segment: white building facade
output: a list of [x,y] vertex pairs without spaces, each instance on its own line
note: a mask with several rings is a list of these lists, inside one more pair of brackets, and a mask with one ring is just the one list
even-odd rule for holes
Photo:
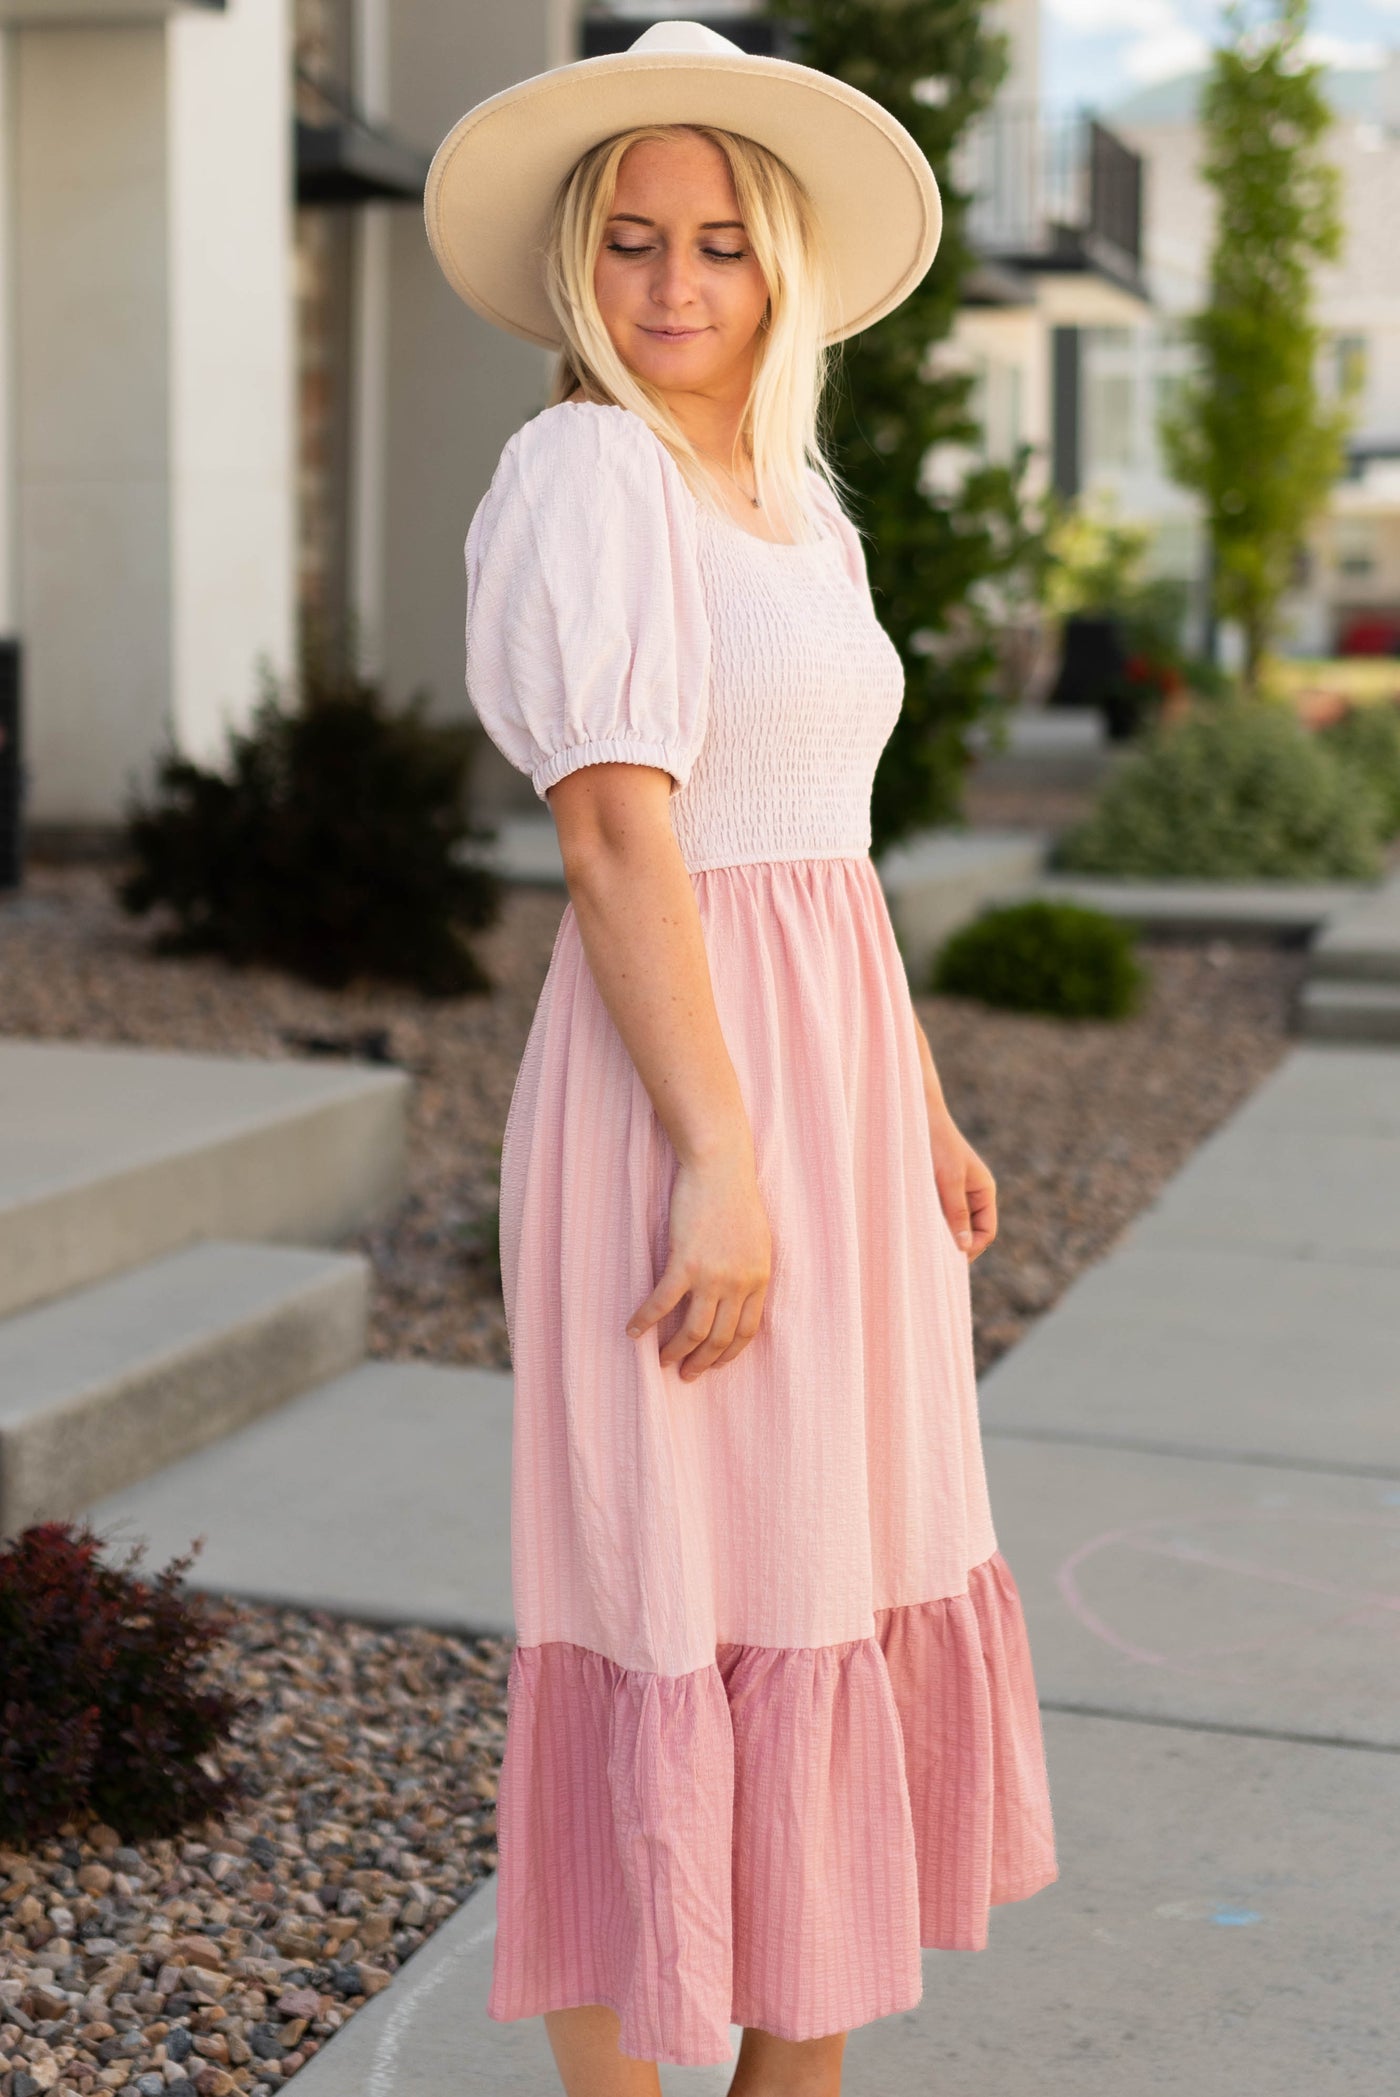
[[78,826],[110,818],[130,777],[167,732],[201,755],[216,748],[225,711],[244,701],[255,651],[284,664],[292,642],[290,183],[286,0],[244,0],[231,10],[10,0],[0,10],[0,403],[0,628],[18,649],[32,812]]
[[[354,617],[367,663],[397,692],[426,686],[445,714],[462,714],[462,554],[466,526],[506,435],[542,403],[548,360],[477,322],[442,283],[422,233],[421,179],[432,146],[473,100],[573,54],[576,26],[570,0],[523,0],[506,10],[486,0],[301,0],[0,0],[0,669],[19,681],[28,828],[66,838],[109,833],[167,746],[209,761],[255,704],[262,670],[295,684],[299,609],[322,567],[326,487],[334,487],[337,611]],[[339,39],[343,122],[303,122],[303,55],[328,15]],[[335,433],[330,462],[310,456],[306,427]],[[307,363],[309,302],[330,352]],[[341,259],[336,272],[318,266],[328,247]]]

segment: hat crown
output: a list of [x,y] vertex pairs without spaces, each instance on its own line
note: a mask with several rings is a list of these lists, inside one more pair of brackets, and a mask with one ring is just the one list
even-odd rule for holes
[[653,23],[628,48],[630,53],[658,53],[692,56],[702,55],[747,56],[741,47],[701,22],[676,19]]

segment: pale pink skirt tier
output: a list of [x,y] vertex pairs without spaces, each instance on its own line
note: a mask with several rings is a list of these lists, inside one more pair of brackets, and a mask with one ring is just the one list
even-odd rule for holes
[[693,869],[716,1006],[745,1101],[775,1256],[762,1327],[740,1357],[688,1384],[657,1356],[683,1305],[637,1343],[624,1328],[664,1267],[676,1156],[594,982],[571,905],[566,909],[514,1092],[502,1153],[500,1253],[515,1380],[511,1534],[516,1630],[499,1806],[499,1917],[488,2013],[502,2021],[595,2002],[617,2009],[625,2054],[691,2066],[728,2060],[731,2022],[800,2040],[850,2028],[920,2000],[922,1947],[982,1949],[991,1905],[1028,1896],[1057,1876],[1049,1795],[1026,1626],[991,1520],[978,1423],[968,1269],[938,1199],[910,989],[873,862],[860,854]]

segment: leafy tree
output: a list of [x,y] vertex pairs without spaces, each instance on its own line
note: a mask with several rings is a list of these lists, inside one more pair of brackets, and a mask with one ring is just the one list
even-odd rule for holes
[[1339,255],[1342,238],[1338,178],[1321,147],[1332,116],[1320,82],[1321,68],[1300,55],[1309,15],[1308,0],[1266,0],[1264,12],[1236,0],[1226,9],[1227,40],[1216,52],[1202,101],[1203,172],[1216,194],[1218,215],[1210,266],[1208,304],[1187,326],[1198,353],[1198,368],[1161,424],[1169,469],[1202,497],[1212,549],[1216,610],[1240,623],[1245,643],[1244,684],[1253,693],[1299,545],[1340,470],[1347,406],[1323,399],[1316,380],[1320,332],[1314,317],[1311,280],[1315,265]]
[[981,437],[972,402],[974,375],[940,366],[936,352],[952,331],[973,254],[965,232],[969,199],[955,180],[955,151],[970,126],[989,106],[1007,68],[1006,39],[987,30],[983,0],[771,0],[771,13],[792,25],[792,55],[868,93],[909,129],[935,169],[945,210],[940,249],[930,273],[894,313],[846,343],[833,382],[828,427],[830,449],[866,538],[870,577],[881,619],[900,652],[907,676],[904,708],[876,773],[872,807],[872,845],[876,853],[910,830],[959,816],[968,725],[995,706],[995,623],[1000,591],[1015,590],[1039,544],[1021,513],[1022,460],[1014,467],[975,462],[954,496],[929,493],[925,469],[934,447],[974,451]]

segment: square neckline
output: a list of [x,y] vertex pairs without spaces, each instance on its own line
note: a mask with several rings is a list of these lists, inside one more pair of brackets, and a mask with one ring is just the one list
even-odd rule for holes
[[558,405],[571,407],[612,409],[640,425],[653,443],[689,498],[698,516],[712,520],[722,528],[751,543],[779,552],[799,552],[822,551],[836,543],[835,537],[819,516],[820,535],[815,540],[781,541],[771,540],[748,531],[734,520],[704,502],[690,485],[668,447],[642,415],[618,402],[594,402],[572,398]]

